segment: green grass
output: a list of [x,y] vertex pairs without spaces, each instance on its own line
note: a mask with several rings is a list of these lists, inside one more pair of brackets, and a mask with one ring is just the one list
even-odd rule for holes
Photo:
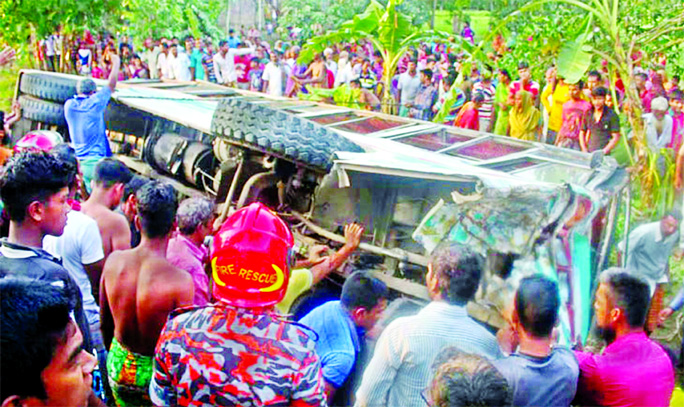
[[13,67],[0,69],[0,110],[8,114],[9,114],[11,108],[11,104],[15,89],[19,68],[15,66],[11,66]]
[[[491,19],[489,12],[480,10],[466,10],[465,13],[470,22],[472,30],[475,32],[475,38],[478,42],[488,32],[490,19]],[[438,30],[453,33],[452,16],[451,11],[437,11],[435,18],[435,29]]]
[[0,111],[7,113],[8,115],[11,109],[11,105],[15,90],[18,76],[20,70],[30,68],[30,61],[31,55],[22,50],[18,50],[16,59],[7,66],[0,68]]

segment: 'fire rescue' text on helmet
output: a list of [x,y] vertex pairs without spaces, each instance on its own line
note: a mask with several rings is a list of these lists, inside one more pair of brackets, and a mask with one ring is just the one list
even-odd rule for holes
[[214,283],[213,293],[215,297],[235,306],[249,308],[270,306],[276,304],[284,297],[288,284],[291,252],[294,242],[292,234],[285,222],[263,204],[254,203],[235,212],[224,222],[214,240],[214,249],[211,264]]

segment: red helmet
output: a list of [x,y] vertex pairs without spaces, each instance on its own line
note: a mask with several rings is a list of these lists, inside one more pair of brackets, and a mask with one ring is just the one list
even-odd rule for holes
[[213,293],[215,297],[238,307],[251,308],[269,306],[280,302],[284,296],[288,285],[290,264],[294,242],[292,234],[285,222],[263,204],[254,203],[235,212],[224,222],[214,240],[213,255],[211,263],[214,282]]

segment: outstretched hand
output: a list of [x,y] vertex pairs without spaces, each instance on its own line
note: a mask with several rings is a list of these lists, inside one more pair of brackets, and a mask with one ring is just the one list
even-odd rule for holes
[[363,233],[365,230],[364,226],[356,223],[346,224],[344,228],[345,245],[355,249],[359,246]]

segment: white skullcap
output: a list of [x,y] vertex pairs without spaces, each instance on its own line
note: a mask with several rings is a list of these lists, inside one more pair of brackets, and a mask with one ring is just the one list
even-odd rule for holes
[[657,97],[652,100],[651,105],[651,110],[666,111],[668,110],[669,106],[668,100],[664,97]]

